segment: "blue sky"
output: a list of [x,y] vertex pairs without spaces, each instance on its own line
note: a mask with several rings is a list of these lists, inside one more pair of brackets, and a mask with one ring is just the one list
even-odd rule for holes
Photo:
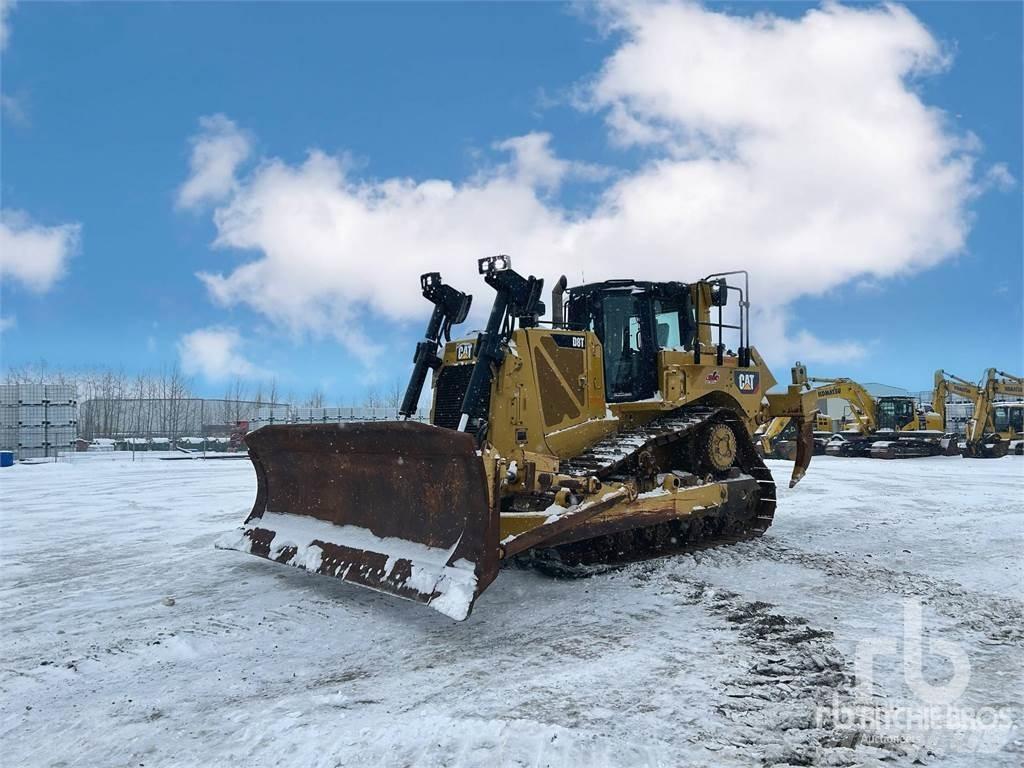
[[[299,400],[316,385],[342,403],[402,379],[429,308],[417,297],[416,275],[431,265],[453,275],[485,305],[490,296],[468,277],[472,256],[507,249],[521,267],[550,279],[578,268],[588,279],[654,272],[684,280],[733,265],[752,268],[754,297],[768,312],[752,333],[783,379],[794,356],[817,372],[926,389],[937,366],[974,380],[987,366],[1022,370],[1022,6],[1017,3],[931,3],[907,5],[910,15],[888,18],[862,5],[841,16],[806,16],[813,4],[725,4],[679,18],[679,39],[652,34],[672,24],[551,4],[92,4],[20,3],[6,12],[0,190],[10,236],[4,251],[2,367],[45,361],[52,367],[150,369],[181,360],[202,392],[220,394],[231,377],[271,378]],[[878,171],[859,176],[828,143],[850,123],[874,142]],[[25,235],[33,232],[68,246],[51,278],[26,273],[25,260],[40,258]],[[672,211],[695,220],[719,191],[723,226],[680,224],[680,257],[673,256]],[[722,20],[736,56],[707,55],[690,82],[686,51],[710,50]],[[790,19],[796,27],[753,30],[735,20],[761,12]],[[816,34],[839,52],[826,63],[801,59]],[[837,204],[800,213],[814,189],[835,190]],[[907,50],[923,62],[908,75],[898,69]],[[821,176],[788,171],[790,153]],[[793,126],[807,135],[777,136],[777,125]],[[765,104],[742,94],[775,93]],[[735,85],[756,70],[765,80]],[[220,274],[222,281],[203,282],[196,273]],[[735,103],[716,98],[736,87]],[[799,116],[779,124],[774,113]],[[201,184],[183,192],[200,170]]]

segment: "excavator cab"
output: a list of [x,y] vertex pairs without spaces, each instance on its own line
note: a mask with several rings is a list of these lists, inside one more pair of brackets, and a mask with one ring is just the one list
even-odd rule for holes
[[877,430],[890,430],[896,432],[900,431],[907,425],[916,420],[917,416],[917,408],[915,400],[908,397],[886,396],[877,399],[876,418]]
[[993,409],[994,431],[1001,434],[1019,435],[1024,434],[1024,403],[996,403]]

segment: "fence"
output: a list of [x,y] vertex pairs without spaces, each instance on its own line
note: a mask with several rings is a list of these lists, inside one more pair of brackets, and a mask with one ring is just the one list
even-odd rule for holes
[[[155,441],[165,441],[170,445],[201,441],[211,444],[213,438],[229,438],[239,422],[252,420],[260,409],[266,407],[288,407],[281,404],[269,404],[263,401],[193,398],[111,398],[84,400],[79,409],[79,436],[90,441],[100,438],[110,438],[124,445],[150,445]],[[126,443],[130,439],[147,441],[144,443]]]
[[0,385],[0,449],[13,451],[19,460],[49,457],[74,449],[77,433],[78,409],[75,388],[69,385],[21,384]]
[[[398,421],[403,419],[396,407],[348,407],[320,408],[281,406],[259,408],[249,425],[250,431],[269,424],[336,423],[355,421]],[[428,422],[430,414],[421,410],[409,420]]]

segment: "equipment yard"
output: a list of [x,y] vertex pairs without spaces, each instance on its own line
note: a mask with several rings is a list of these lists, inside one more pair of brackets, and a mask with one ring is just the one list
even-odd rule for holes
[[[249,461],[132,461],[101,453],[58,464],[22,465],[5,470],[0,486],[5,532],[2,546],[4,651],[0,737],[10,766],[345,765],[905,765],[1019,766],[1024,758],[1024,614],[1021,552],[1024,545],[1024,458],[1013,456],[983,462],[943,456],[896,462],[818,457],[803,482],[791,491],[784,485],[792,464],[769,459],[780,493],[774,524],[759,540],[632,564],[583,579],[554,579],[532,570],[507,567],[461,624],[416,604],[213,546],[219,535],[236,528],[251,508],[256,479]],[[863,729],[835,727],[820,713],[854,702],[854,660],[867,643],[891,640],[906,647],[905,624],[917,604],[923,609],[923,678],[936,685],[950,677],[955,648],[967,655],[970,680],[955,706],[997,714],[995,731],[904,730],[888,743]],[[874,707],[920,706],[903,667],[909,654],[877,653],[870,690]]]

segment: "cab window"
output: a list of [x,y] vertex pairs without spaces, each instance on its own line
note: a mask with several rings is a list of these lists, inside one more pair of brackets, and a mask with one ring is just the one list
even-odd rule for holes
[[1024,432],[1024,407],[1018,406],[995,406],[994,420],[995,430],[1003,433],[1011,431],[1017,433]]
[[683,306],[677,302],[660,299],[655,299],[653,303],[657,346],[660,349],[685,349],[689,350],[692,346],[693,326],[692,309]]

